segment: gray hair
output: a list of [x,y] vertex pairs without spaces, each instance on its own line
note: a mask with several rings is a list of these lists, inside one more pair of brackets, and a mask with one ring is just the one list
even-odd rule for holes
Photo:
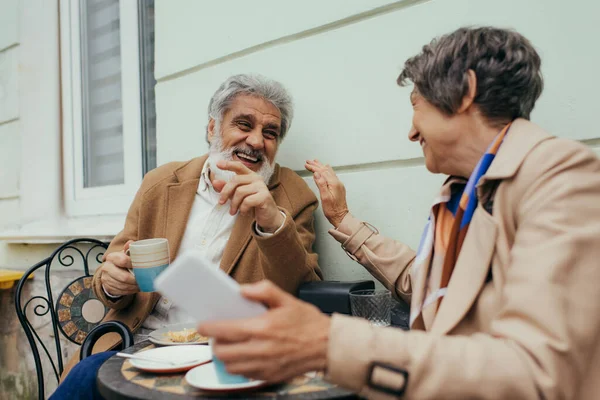
[[281,131],[278,140],[282,140],[289,129],[293,118],[293,103],[290,95],[281,83],[267,78],[261,75],[247,74],[238,74],[230,77],[221,85],[214,94],[209,103],[208,112],[209,117],[215,119],[216,123],[216,127],[219,127],[224,115],[229,108],[234,99],[239,95],[249,95],[261,98],[273,104],[279,111],[281,115]]
[[440,110],[449,115],[453,115],[459,108],[469,88],[467,70],[473,70],[477,78],[477,84],[474,102],[486,118],[494,124],[504,124],[519,117],[529,119],[532,110],[543,89],[543,80],[540,69],[541,65],[540,57],[530,42],[520,34],[511,30],[490,27],[468,28],[464,27],[435,39],[429,44],[424,46],[421,53],[407,60],[396,82],[401,86],[406,85],[407,81],[412,81],[420,95]]

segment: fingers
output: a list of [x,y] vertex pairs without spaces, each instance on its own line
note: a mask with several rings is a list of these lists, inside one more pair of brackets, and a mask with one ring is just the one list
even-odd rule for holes
[[106,262],[110,262],[111,263],[115,266],[119,268],[127,269],[131,269],[132,268],[131,261],[130,257],[128,256],[123,252],[114,252],[109,254],[108,254],[106,258]]
[[247,185],[256,182],[260,179],[257,175],[239,175],[234,177],[227,183],[223,187],[220,192],[219,204],[224,204],[228,199],[232,198],[235,192],[239,186]]
[[336,174],[332,167],[328,164],[324,165],[320,163],[316,160],[312,161],[313,160],[307,160],[305,164],[305,168],[313,173],[313,174],[325,177],[326,180],[330,181],[338,179]]
[[[134,243],[134,240],[129,240],[124,244],[123,251],[124,252],[126,252],[129,248],[132,243]],[[102,262],[104,262],[108,260],[108,255],[113,253],[104,253],[102,257]]]
[[339,178],[330,166],[328,166],[320,172],[313,175],[315,182],[319,187],[328,188],[333,191],[337,190],[341,190],[345,187]]
[[102,277],[103,281],[109,277],[121,283],[130,285],[137,286],[137,284],[134,276],[130,273],[128,269],[120,268],[116,266],[110,262],[106,262],[102,268]]
[[282,306],[296,300],[294,297],[284,291],[268,280],[264,280],[257,283],[242,285],[241,290],[242,295],[248,299],[264,304],[269,308],[274,308]]
[[316,167],[323,167],[324,165],[316,159],[312,159],[314,160],[306,160],[306,164],[309,165]]
[[214,355],[224,362],[227,370],[230,374],[243,375],[250,378],[272,381],[279,381],[288,378],[286,372],[289,368],[285,365],[285,361],[287,354],[281,352],[281,348],[274,347],[268,342],[260,340],[252,341],[242,343],[238,343],[217,345],[213,345]]
[[326,179],[321,174],[317,173],[316,172],[313,176],[313,179],[315,182],[319,191],[322,203],[323,202],[327,202],[333,200],[333,195],[330,190]]
[[232,343],[243,342],[250,339],[253,335],[253,326],[257,324],[256,321],[259,318],[251,318],[249,319],[227,321],[223,321],[203,323],[198,326],[197,330],[201,335],[213,338],[215,340],[214,344],[218,346],[218,343]]
[[238,161],[227,161],[221,160],[217,162],[217,166],[222,169],[234,172],[239,175],[244,175],[253,173],[254,172],[245,166],[245,165]]
[[129,250],[131,244],[135,242],[132,240],[128,240],[125,244],[123,250],[125,253],[128,249]]
[[118,288],[123,290],[130,289],[137,289],[137,284],[135,280],[131,281],[127,280],[123,280],[114,277],[109,274],[103,272],[102,282],[113,287]]
[[310,171],[314,173],[315,172],[320,172],[324,170],[326,166],[322,164],[316,160],[306,160],[305,164],[305,168]]
[[132,275],[128,270],[120,268],[109,262],[107,262],[103,265],[100,279],[102,284],[111,295],[118,296],[130,294],[138,292],[139,288],[134,277]]
[[316,173],[314,172],[318,172],[322,169],[320,167],[314,164],[310,161],[306,161],[305,165],[305,169],[306,169],[311,172]]
[[[198,331],[201,335],[215,338],[216,342],[227,343],[235,343],[245,341],[255,337],[264,335],[269,333],[270,329],[269,322],[269,314],[265,313],[258,317],[237,320],[223,321],[205,323],[198,326]],[[264,280],[257,283],[241,285],[241,294],[248,299],[254,301],[264,304],[269,308],[274,308],[282,306],[292,302],[301,302],[285,292],[270,281]]]
[[308,161],[305,164],[305,169],[306,169],[311,172],[313,172],[313,173],[317,171],[317,168],[313,165],[311,163],[310,165]]
[[331,166],[322,164],[317,160],[306,160],[305,168],[313,173],[313,179],[319,190],[320,194],[322,200],[328,200],[332,198],[332,194],[329,188],[330,183],[336,180],[338,180],[337,176],[331,167]]
[[[266,197],[271,195],[267,193],[263,193],[259,192],[259,193],[252,194],[244,198],[242,202],[239,207],[239,211],[241,215],[247,215],[255,209],[265,203]],[[259,223],[258,225],[262,228],[266,228],[268,226],[264,226]],[[258,224],[258,218],[257,221]]]
[[226,184],[228,182],[221,180],[216,179],[212,181],[213,188],[214,188],[216,192],[220,193]]
[[122,296],[124,295],[120,289],[116,288],[108,283],[104,282],[103,281],[102,286],[103,290],[108,294],[111,296],[115,297],[116,296]]
[[262,180],[255,174],[251,175],[239,175],[235,177],[223,187],[220,194],[219,203],[223,204],[229,199],[231,200],[230,209],[230,214],[235,215],[238,211],[243,214],[250,212],[254,208],[264,204],[267,196],[270,196],[268,189]]
[[237,362],[234,362],[226,364],[226,369],[230,374],[241,375],[253,379],[261,380],[272,383],[279,383],[299,375],[299,371],[297,371],[291,366],[281,365],[273,360],[266,361],[258,357],[259,358],[248,359]]
[[250,184],[238,187],[235,191],[231,200],[230,213],[233,216],[239,209],[240,213],[244,214],[250,211],[254,207],[262,203],[266,194],[266,190],[260,190],[265,188],[264,183],[256,181]]
[[135,293],[140,290],[134,277],[130,272],[131,264],[131,259],[125,253],[129,248],[133,240],[128,240],[124,246],[123,251],[110,253],[103,257],[104,262],[102,270],[101,280],[102,284],[111,295],[120,296]]
[[103,273],[102,280],[101,278],[102,284],[109,293],[114,296],[118,296],[130,294],[135,293],[139,291],[139,287],[135,283],[133,284],[122,282],[117,280],[113,278],[109,275]]
[[262,340],[251,340],[247,341],[239,341],[227,342],[213,343],[213,349],[215,356],[225,363],[234,363],[253,360],[265,355],[268,346],[266,341]]

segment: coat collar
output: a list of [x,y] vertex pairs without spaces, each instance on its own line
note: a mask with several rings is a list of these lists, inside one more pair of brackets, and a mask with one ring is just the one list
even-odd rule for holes
[[552,137],[539,126],[525,119],[519,118],[514,121],[498,151],[497,155],[484,176],[486,180],[506,179],[514,176],[531,150],[538,144],[543,141]]
[[[479,204],[471,222],[467,235],[448,286],[448,290],[440,307],[431,327],[432,331],[441,334],[445,334],[452,330],[464,317],[475,302],[486,280],[491,265],[498,233],[498,228],[494,218]],[[516,174],[530,152],[539,143],[552,137],[538,126],[524,119],[517,119],[513,123],[489,169],[477,185],[483,188],[486,181],[509,179]]]

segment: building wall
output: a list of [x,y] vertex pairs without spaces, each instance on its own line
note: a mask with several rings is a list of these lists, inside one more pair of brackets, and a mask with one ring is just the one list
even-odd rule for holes
[[[275,0],[248,2],[229,0],[208,3],[191,0],[164,0],[156,2],[156,59],[158,135],[158,163],[186,159],[207,152],[204,136],[208,100],[219,84],[230,75],[243,72],[261,73],[285,83],[295,98],[296,116],[290,133],[280,147],[278,161],[302,174],[314,191],[315,186],[303,167],[305,158],[315,158],[333,165],[347,188],[350,209],[353,214],[375,225],[383,233],[416,247],[432,199],[444,177],[430,175],[424,167],[420,146],[406,140],[411,118],[408,88],[398,88],[394,82],[404,61],[435,36],[465,25],[493,25],[515,28],[529,38],[541,53],[546,86],[532,117],[534,121],[557,135],[584,141],[600,150],[600,141],[595,118],[599,105],[600,79],[595,72],[600,57],[594,50],[594,38],[600,37],[600,26],[594,21],[600,10],[598,3],[584,0],[564,1],[554,0],[506,1],[476,0],[385,1],[381,0],[279,2]],[[320,255],[320,263],[328,279],[351,279],[369,276],[362,268],[350,260],[326,232],[330,225],[317,210],[317,249]]]
[[[0,0],[0,231],[16,229],[24,223],[35,221],[48,216],[48,209],[60,209],[60,133],[59,129],[60,109],[58,63],[58,0]],[[0,290],[0,317],[3,322],[0,327],[0,399],[29,399],[37,397],[37,382],[30,349],[14,311],[14,288]],[[22,244],[0,241],[0,269],[25,270],[50,254],[57,244]],[[48,315],[39,318],[29,313],[33,325],[51,352],[54,339],[50,328]],[[61,270],[52,275],[53,291],[61,289],[76,276],[80,276],[82,272]],[[23,299],[45,293],[43,274],[36,274],[34,279],[26,284]],[[51,393],[57,384],[48,361],[42,355],[47,395]],[[64,357],[72,355],[79,348],[62,340]],[[39,304],[34,302],[29,310]]]
[[0,227],[16,223],[19,217],[19,174],[20,168],[19,99],[18,59],[19,55],[18,9],[18,0],[4,0],[0,3],[3,9],[0,13]]
[[[15,230],[24,224],[42,219],[58,213],[61,207],[61,181],[60,94],[59,89],[58,0],[0,0],[0,232]],[[54,245],[34,245],[12,244],[0,240],[0,268],[25,269],[48,255]]]

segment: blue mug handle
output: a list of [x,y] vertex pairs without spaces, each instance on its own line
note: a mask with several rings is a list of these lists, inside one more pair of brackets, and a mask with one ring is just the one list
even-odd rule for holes
[[[131,269],[127,269],[127,270],[135,279],[135,275],[132,268]],[[126,255],[131,258],[130,254],[130,250],[129,248],[124,252],[125,254]]]

